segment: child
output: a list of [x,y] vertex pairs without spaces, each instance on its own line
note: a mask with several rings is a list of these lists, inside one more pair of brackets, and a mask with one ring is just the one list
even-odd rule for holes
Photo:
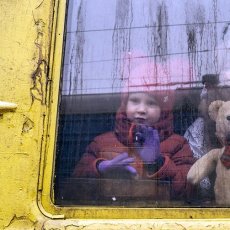
[[[189,145],[184,137],[174,134],[172,123],[173,92],[169,90],[157,90],[157,83],[160,79],[164,80],[161,75],[157,80],[156,68],[156,64],[148,63],[136,67],[128,76],[128,82],[122,95],[121,104],[116,115],[116,122],[114,131],[97,136],[87,148],[85,153],[80,161],[76,166],[72,176],[76,177],[103,178],[119,178],[142,179],[153,180],[158,179],[162,180],[169,179],[172,181],[172,199],[184,199],[187,191],[186,177],[187,173],[194,161]],[[160,69],[158,65],[157,70],[158,74]]]

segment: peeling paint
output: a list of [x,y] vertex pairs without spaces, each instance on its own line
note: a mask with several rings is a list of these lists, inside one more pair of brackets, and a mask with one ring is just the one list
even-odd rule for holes
[[179,230],[184,230],[188,229],[192,230],[203,229],[209,230],[214,229],[219,229],[224,230],[228,226],[227,223],[228,222],[220,221],[217,223],[205,221],[204,222],[200,221],[196,222],[197,221],[190,222],[183,220],[178,220],[174,222],[169,220],[150,220],[81,220],[77,221],[77,220],[54,221],[50,220],[45,222],[43,226],[43,230],[49,230],[53,229],[58,230],[73,230],[78,229],[78,230],[82,229],[87,230],[129,230],[127,229],[134,230],[132,229],[139,230],[145,230],[143,229],[155,230],[159,229],[164,230],[174,229]]
[[46,60],[44,59],[43,54],[43,40],[45,24],[42,19],[39,19],[35,21],[35,25],[37,29],[37,36],[35,40],[35,44],[37,48],[38,52],[38,58],[37,65],[34,71],[31,76],[32,80],[32,86],[30,89],[31,96],[32,100],[31,104],[32,106],[35,100],[36,100],[40,101],[43,106],[47,103],[46,98],[48,86],[49,79],[48,76],[48,64]]
[[[44,221],[44,216],[39,212],[38,205],[31,207],[32,202],[36,203],[37,195],[37,187],[39,174],[39,167],[40,153],[42,138],[41,124],[44,107],[41,103],[46,103],[46,87],[48,68],[48,57],[45,52],[50,50],[50,34],[54,11],[54,0],[15,0],[11,1],[0,1],[0,19],[1,23],[0,50],[0,57],[1,63],[0,74],[2,81],[0,85],[1,95],[1,100],[6,101],[12,101],[17,104],[18,108],[12,113],[7,113],[2,117],[0,114],[1,131],[0,146],[1,144],[0,157],[0,165],[1,169],[0,173],[1,189],[0,212],[0,229],[11,229],[15,230],[20,229],[37,229],[38,221]],[[40,99],[31,109],[31,95],[33,101]],[[33,15],[36,15],[37,21]],[[35,10],[35,6],[39,7]]]
[[33,86],[30,89],[32,100],[32,105],[35,99],[36,100],[40,101],[42,105],[46,104],[46,97],[47,81],[47,70],[48,66],[46,60],[39,60],[38,63],[38,65],[35,71],[33,72],[32,77]]
[[25,216],[21,216],[17,217],[15,214],[10,221],[9,224],[4,227],[4,229],[9,230],[16,230],[14,229],[20,230],[20,229],[22,230],[27,229],[25,230],[35,229],[36,221],[34,222],[27,218],[29,217]]
[[23,124],[22,131],[22,135],[24,133],[28,133],[32,128],[33,130],[34,125],[34,122],[30,119],[27,117],[26,116],[24,123]]

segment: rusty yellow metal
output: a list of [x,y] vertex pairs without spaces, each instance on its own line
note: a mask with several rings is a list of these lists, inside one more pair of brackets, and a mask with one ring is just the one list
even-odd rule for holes
[[0,118],[0,128],[1,132],[0,145],[0,180],[1,184],[0,215],[0,229],[68,229],[79,229],[83,228],[88,229],[214,229],[230,229],[230,209],[226,208],[200,209],[190,208],[154,209],[115,208],[107,207],[96,208],[90,207],[58,207],[53,204],[52,178],[53,178],[56,131],[57,127],[58,101],[61,68],[63,41],[64,23],[66,7],[66,0],[0,0],[0,9],[1,34],[0,39],[0,74],[1,78],[0,91],[0,100],[4,102],[14,102],[14,112],[8,111]]
[[[41,158],[41,146],[45,127],[43,120],[46,115],[47,117],[48,105],[44,102],[48,94],[42,85],[47,83],[46,67],[44,63],[49,60],[50,39],[53,14],[55,5],[53,0],[10,0],[2,0],[0,3],[0,65],[0,76],[1,80],[0,89],[0,100],[3,102],[12,102],[16,104],[17,108],[14,112],[5,110],[3,116],[0,116],[0,128],[1,132],[0,143],[0,180],[1,184],[0,215],[0,229],[33,229],[42,225],[46,219],[39,209],[37,203],[37,198],[39,169]],[[10,104],[11,108],[16,106]],[[37,73],[40,69],[40,75]],[[6,104],[2,108],[6,108]]]

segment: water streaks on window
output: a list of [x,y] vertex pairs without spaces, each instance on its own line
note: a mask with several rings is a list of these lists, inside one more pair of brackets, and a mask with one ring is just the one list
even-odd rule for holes
[[[131,32],[133,16],[132,1],[130,0],[118,0],[116,4],[115,20],[114,29],[112,36],[112,55],[114,62],[113,60],[112,77],[112,88],[117,78],[123,80],[124,71],[125,67],[125,62],[120,61],[123,60],[130,50],[131,43]],[[119,29],[121,28],[130,28],[128,29]]]
[[[77,5],[72,12],[72,19],[76,25],[67,29],[67,40],[70,56],[64,63],[64,79],[67,80],[63,89],[63,94],[76,94],[108,92],[110,86],[110,92],[119,90],[124,82],[125,71],[129,71],[130,67],[129,58],[130,53],[143,52],[142,54],[136,55],[135,59],[140,59],[146,57],[164,65],[169,80],[173,68],[171,59],[179,59],[189,63],[189,71],[186,71],[182,64],[181,71],[184,74],[180,81],[199,81],[203,72],[219,72],[227,62],[224,62],[224,47],[221,43],[226,43],[223,39],[228,30],[229,21],[226,13],[220,15],[220,9],[224,5],[223,1],[212,0],[208,1],[183,1],[179,4],[172,1],[146,1],[142,2],[134,0],[119,0],[110,2],[101,0],[96,2],[86,1],[72,1],[73,5]],[[99,84],[100,79],[109,79],[105,85]],[[98,79],[89,83],[88,79],[94,79]],[[93,87],[97,91],[90,91]]]
[[77,30],[84,31],[85,27],[85,17],[84,0],[81,0],[80,5],[78,9],[77,16],[77,29],[75,34],[72,48],[71,53],[70,65],[71,67],[69,73],[70,77],[69,78],[69,94],[71,94],[72,90],[72,88],[76,89],[80,83],[81,89],[83,86],[83,60],[85,48],[84,44],[85,42],[85,37],[84,33],[76,33],[79,31]]

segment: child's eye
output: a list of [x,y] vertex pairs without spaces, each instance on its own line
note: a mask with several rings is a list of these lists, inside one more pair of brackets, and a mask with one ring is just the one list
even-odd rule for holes
[[148,101],[147,104],[149,106],[153,106],[157,105],[156,101],[150,100],[152,101]]
[[139,103],[139,99],[135,97],[131,98],[130,97],[129,101],[135,104]]

